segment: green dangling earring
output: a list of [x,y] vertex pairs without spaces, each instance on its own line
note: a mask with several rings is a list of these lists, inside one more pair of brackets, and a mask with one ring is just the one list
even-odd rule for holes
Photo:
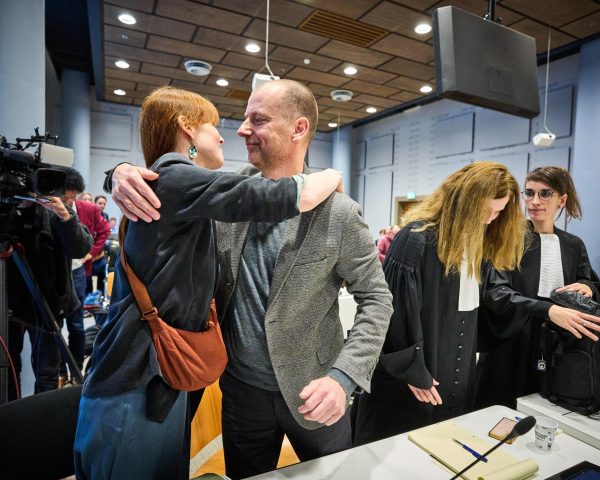
[[190,146],[188,150],[188,155],[191,160],[194,160],[197,156],[197,150],[194,144],[190,144]]

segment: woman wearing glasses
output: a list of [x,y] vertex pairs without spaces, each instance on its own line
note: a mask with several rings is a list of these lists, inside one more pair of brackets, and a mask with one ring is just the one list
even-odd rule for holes
[[597,301],[599,293],[594,282],[598,282],[598,277],[591,267],[585,246],[580,238],[557,228],[554,223],[565,209],[568,222],[572,218],[581,219],[581,209],[572,179],[568,171],[558,167],[540,167],[529,173],[522,194],[530,221],[531,237],[529,246],[523,257],[520,269],[509,272],[491,271],[484,297],[484,307],[480,312],[478,337],[481,354],[478,364],[479,385],[477,403],[480,408],[494,404],[502,404],[514,408],[517,397],[539,391],[536,375],[539,357],[539,339],[541,323],[548,319],[569,331],[580,339],[583,334],[597,341],[600,329],[599,318],[555,305],[548,300],[551,292],[554,288],[578,292]]

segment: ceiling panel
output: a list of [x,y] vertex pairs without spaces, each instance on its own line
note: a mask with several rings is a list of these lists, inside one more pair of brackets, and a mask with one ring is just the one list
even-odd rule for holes
[[[397,106],[426,96],[418,90],[425,84],[435,86],[434,52],[431,33],[422,36],[413,32],[417,22],[430,22],[432,13],[436,8],[450,4],[479,16],[487,12],[489,0],[271,0],[269,35],[269,65],[274,74],[303,82],[315,93],[321,117],[318,130],[331,130],[327,122],[339,119],[342,124],[369,117],[365,106],[374,106],[380,110]],[[210,98],[226,118],[242,118],[254,73],[264,70],[266,0],[103,0],[103,31],[105,98],[118,103],[140,105],[145,95],[160,85],[172,85],[193,90]],[[504,25],[534,37],[538,52],[544,52],[547,44],[548,24],[552,25],[552,49],[600,34],[600,2],[592,0],[545,0],[542,7],[532,0],[503,0],[496,8],[496,16],[501,18]],[[329,28],[319,29],[319,35],[302,30],[304,23],[320,12],[329,12],[326,17],[337,21]],[[209,62],[213,68],[208,77],[195,77],[187,73],[183,66],[184,61],[191,58]],[[365,47],[355,46],[358,33],[347,27],[356,21],[366,28],[381,29],[378,40],[364,40]],[[354,92],[353,100],[345,104],[332,101],[329,92],[340,87]],[[137,22],[130,26],[119,23],[117,16],[124,12],[134,15]],[[262,50],[258,53],[248,53],[244,48],[249,41],[255,41]],[[115,67],[115,60],[125,59],[131,67],[123,71]],[[342,72],[347,65],[355,65],[359,71],[351,77]],[[219,87],[215,83],[220,77],[228,80],[229,86]],[[119,87],[128,93],[122,98],[111,93]]]
[[[166,18],[154,15],[149,15],[137,12],[128,11],[134,14],[137,21],[136,24],[126,26],[127,30],[140,31],[148,33],[154,33],[160,35],[187,41],[191,40],[193,34],[197,27],[191,23],[176,21]],[[105,3],[104,14],[105,23],[122,27],[122,23],[118,21],[118,14],[124,13],[125,9]]]
[[228,10],[221,9],[185,0],[158,0],[156,3],[155,13],[165,17],[188,22],[198,25],[237,34],[241,33],[251,20],[251,17],[232,12]]
[[383,1],[361,18],[361,21],[375,25],[397,33],[411,37],[421,41],[428,39],[430,35],[425,36],[417,34],[414,29],[419,23],[430,23],[431,19],[429,15],[414,10],[388,1]]
[[373,50],[361,47],[353,46],[343,42],[335,40],[331,40],[317,52],[320,54],[334,58],[345,59],[346,61],[369,67],[375,67],[385,62],[389,61],[392,57],[387,54],[379,52],[374,52]]
[[[271,3],[272,7],[270,10],[270,21],[294,27],[298,26],[302,21],[312,13],[312,8],[293,1],[283,0],[279,0]],[[216,7],[232,10],[239,13],[243,13],[249,16],[266,20],[266,1],[232,0],[213,0],[212,5]]]

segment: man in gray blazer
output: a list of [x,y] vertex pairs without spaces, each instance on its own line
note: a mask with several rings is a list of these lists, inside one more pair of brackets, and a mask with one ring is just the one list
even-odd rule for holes
[[[316,209],[279,224],[259,223],[218,224],[218,249],[221,272],[217,295],[218,308],[229,356],[229,364],[220,382],[223,393],[222,416],[224,449],[227,475],[235,480],[275,469],[285,433],[302,461],[351,447],[351,437],[348,401],[356,387],[369,392],[371,376],[377,362],[392,311],[391,298],[371,236],[357,204],[344,194],[335,193]],[[304,158],[317,125],[317,104],[309,89],[297,82],[281,80],[264,84],[249,97],[245,120],[237,132],[245,139],[250,165],[244,172],[275,179],[305,172]],[[157,213],[148,202],[134,199],[137,190],[152,203],[157,200],[138,188],[139,171],[130,166],[120,166],[113,174],[114,195],[118,204],[137,203],[138,211],[123,213],[148,220]],[[338,295],[343,281],[358,304],[354,325],[345,344],[339,318]]]

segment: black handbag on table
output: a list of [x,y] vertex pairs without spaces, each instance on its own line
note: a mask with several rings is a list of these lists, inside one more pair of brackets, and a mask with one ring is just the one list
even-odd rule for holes
[[[540,345],[540,357],[537,367],[541,375],[541,394],[553,403],[572,411],[585,415],[592,415],[600,410],[600,345],[586,336],[579,340],[568,331],[559,327],[548,320],[541,326]],[[600,304],[576,292],[559,292],[553,291],[549,299],[555,304],[600,317]]]

